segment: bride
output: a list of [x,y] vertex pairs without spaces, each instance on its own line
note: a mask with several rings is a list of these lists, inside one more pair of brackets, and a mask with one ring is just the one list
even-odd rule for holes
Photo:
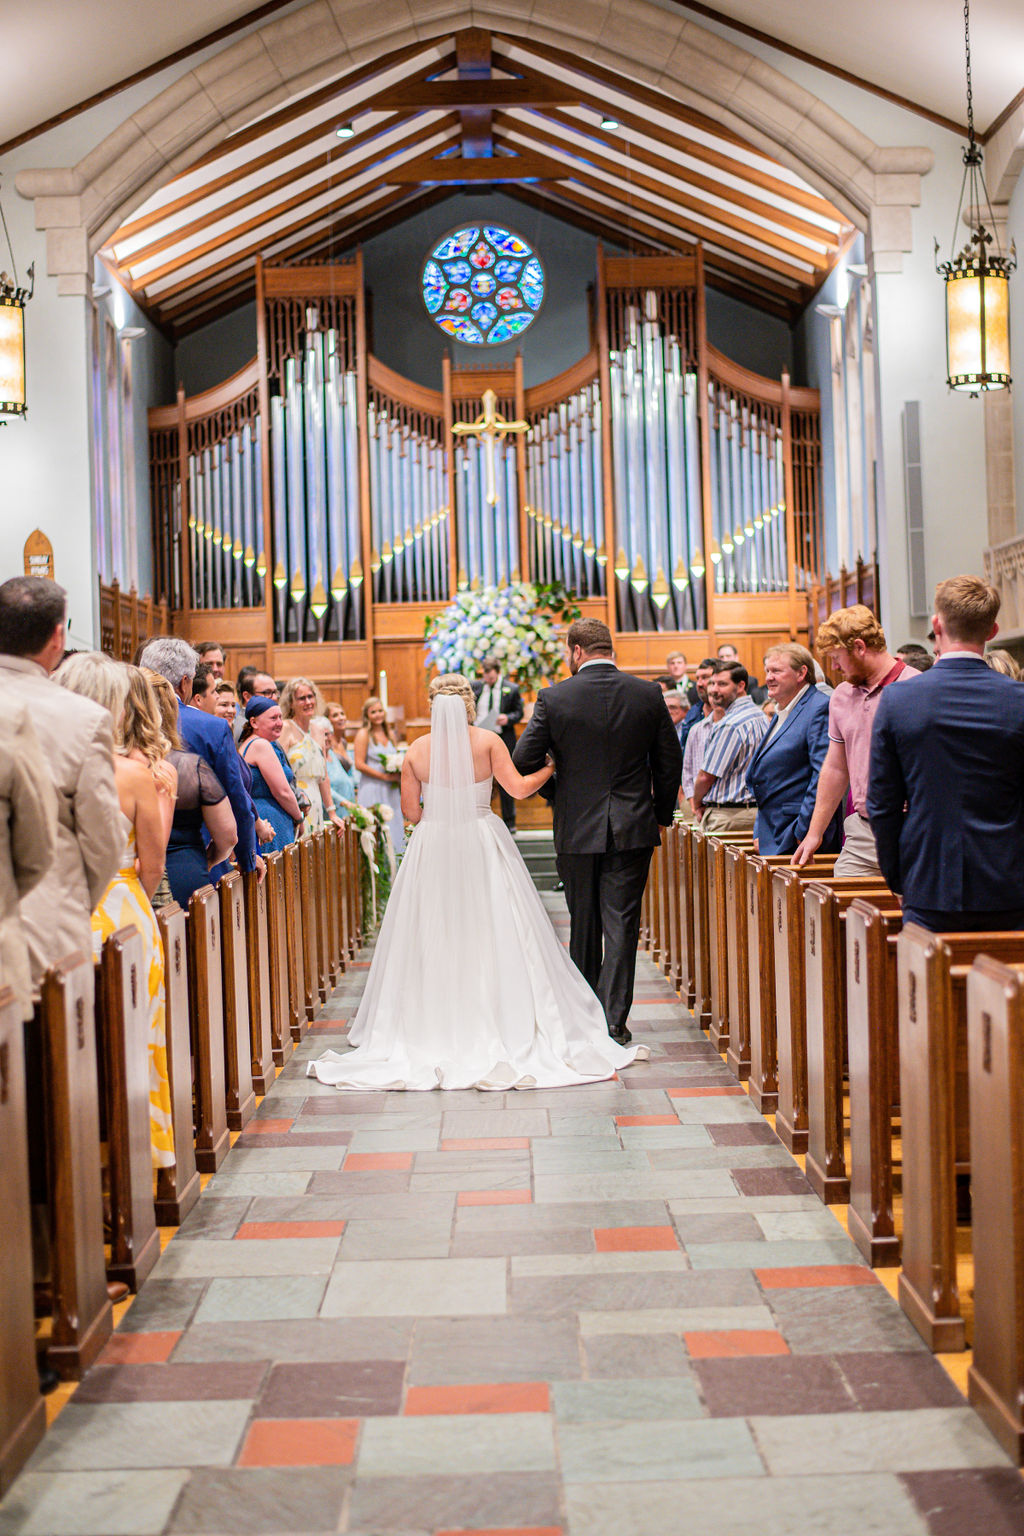
[[418,827],[408,843],[386,910],[363,998],[350,1030],[348,1053],[329,1051],[308,1066],[308,1074],[343,1089],[477,1089],[550,1088],[600,1081],[648,1054],[645,1047],[624,1047],[610,1039],[601,1005],[562,947],[510,833],[490,809],[493,778],[518,800],[533,794],[553,774],[551,763],[524,778],[514,767],[507,747],[495,733],[473,727],[475,704],[469,681],[458,675],[444,675],[430,683],[431,733],[410,745],[402,770],[402,807],[406,820]]

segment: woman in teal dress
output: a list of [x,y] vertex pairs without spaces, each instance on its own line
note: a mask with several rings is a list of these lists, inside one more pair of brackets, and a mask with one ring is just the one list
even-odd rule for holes
[[302,816],[294,791],[294,775],[285,753],[278,744],[284,722],[278,701],[255,695],[246,706],[246,723],[239,742],[239,751],[252,773],[252,796],[257,814],[272,824],[275,834],[272,843],[260,845],[263,852],[280,851],[293,841]]
[[327,737],[327,767],[335,806],[341,818],[346,818],[357,801],[358,776],[349,753],[345,732],[347,720],[343,707],[336,703],[327,703],[325,707],[325,715],[330,731]]

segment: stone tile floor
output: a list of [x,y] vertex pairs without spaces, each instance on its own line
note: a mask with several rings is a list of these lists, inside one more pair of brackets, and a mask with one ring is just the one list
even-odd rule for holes
[[[123,1536],[345,1533],[439,1536],[503,1531],[507,1536],[706,1535],[1007,1536],[1024,1531],[1024,1483],[903,1317],[653,966],[640,960],[633,1028],[653,1056],[607,1085],[537,1093],[342,1094],[303,1076],[307,1059],[338,1042],[366,979],[365,965],[353,968],[240,1139],[0,1510],[0,1536]],[[552,919],[565,937],[565,908],[549,897]]]

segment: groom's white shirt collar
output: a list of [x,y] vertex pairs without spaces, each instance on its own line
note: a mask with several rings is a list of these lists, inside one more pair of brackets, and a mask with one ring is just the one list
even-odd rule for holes
[[609,665],[614,667],[618,664],[611,658],[595,658],[584,663],[578,668],[578,672],[590,667],[597,665]]

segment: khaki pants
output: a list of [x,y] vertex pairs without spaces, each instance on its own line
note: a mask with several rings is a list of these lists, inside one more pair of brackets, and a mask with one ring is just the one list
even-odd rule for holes
[[836,878],[846,878],[857,877],[878,878],[881,874],[878,863],[876,845],[868,820],[855,812],[846,818],[844,824],[845,843],[836,861],[834,873]]
[[710,835],[725,833],[752,832],[756,816],[756,807],[720,807],[712,805],[707,807],[700,825],[703,831]]

